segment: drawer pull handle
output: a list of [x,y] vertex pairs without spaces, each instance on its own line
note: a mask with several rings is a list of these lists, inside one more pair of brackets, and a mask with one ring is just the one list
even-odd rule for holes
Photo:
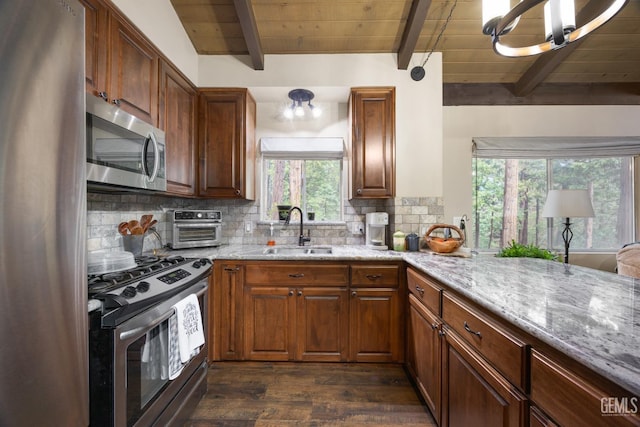
[[370,274],[365,276],[370,280],[374,281],[379,279],[382,278],[382,275],[378,274],[376,275],[372,275]]
[[294,274],[289,274],[288,276],[291,278],[302,278],[304,277],[304,273],[296,273]]
[[239,271],[239,267],[235,267],[233,268],[229,267],[226,267],[225,266],[224,271],[231,272]]
[[416,291],[419,292],[421,296],[424,296],[424,289],[417,285],[416,286]]
[[464,329],[471,334],[478,336],[480,338],[482,338],[482,334],[478,331],[475,331],[470,328],[466,321],[464,321]]

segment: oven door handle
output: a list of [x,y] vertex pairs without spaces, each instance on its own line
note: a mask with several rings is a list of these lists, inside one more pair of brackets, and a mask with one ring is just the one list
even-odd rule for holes
[[180,228],[201,228],[210,226],[213,227],[217,227],[223,225],[219,222],[199,222],[195,223],[174,223],[175,227]]
[[[163,322],[171,317],[176,311],[172,308],[163,314],[152,321],[143,326],[134,328],[120,332],[120,340],[125,341],[132,337],[136,336],[146,331],[151,330]],[[207,290],[206,286],[199,291],[194,294],[198,297],[202,296]]]

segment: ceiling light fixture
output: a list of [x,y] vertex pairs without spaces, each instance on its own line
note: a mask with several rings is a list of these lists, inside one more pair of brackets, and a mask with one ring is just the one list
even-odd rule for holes
[[522,0],[509,11],[510,0],[483,0],[483,33],[491,36],[494,50],[498,54],[508,57],[518,57],[535,55],[561,48],[580,39],[603,25],[611,19],[627,4],[629,0],[612,0],[610,4],[602,13],[580,27],[576,29],[574,0],[548,0],[544,7],[545,37],[546,41],[538,44],[521,47],[513,47],[503,44],[500,38],[515,28],[521,16],[528,11],[546,0]]
[[294,117],[303,117],[305,114],[305,110],[302,103],[306,103],[313,117],[316,118],[322,114],[322,110],[318,107],[311,104],[311,100],[314,98],[314,93],[306,89],[294,89],[289,92],[288,96],[292,101],[291,105],[285,109],[283,113],[286,118],[290,119]]

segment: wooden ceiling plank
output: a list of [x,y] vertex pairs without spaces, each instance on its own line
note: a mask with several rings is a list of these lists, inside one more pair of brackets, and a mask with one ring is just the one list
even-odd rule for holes
[[[518,97],[522,97],[529,94],[540,84],[567,58],[577,49],[584,39],[581,39],[560,49],[545,53],[538,58],[534,63],[513,86],[514,95]],[[576,15],[576,23],[588,22],[601,13],[603,8],[602,0],[590,0]]]
[[407,69],[411,58],[414,52],[418,38],[421,32],[428,12],[431,4],[431,0],[413,0],[412,4],[398,52],[398,69],[405,70]]
[[264,70],[264,56],[257,28],[257,26],[250,0],[234,0],[234,3],[239,20],[248,50],[255,70]]

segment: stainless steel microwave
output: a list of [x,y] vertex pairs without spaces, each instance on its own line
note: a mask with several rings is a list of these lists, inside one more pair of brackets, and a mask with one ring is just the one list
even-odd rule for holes
[[113,105],[109,104],[102,99],[88,94],[87,99],[86,127],[87,175],[88,186],[103,189],[139,189],[159,191],[166,191],[166,179],[165,136],[164,132]]

